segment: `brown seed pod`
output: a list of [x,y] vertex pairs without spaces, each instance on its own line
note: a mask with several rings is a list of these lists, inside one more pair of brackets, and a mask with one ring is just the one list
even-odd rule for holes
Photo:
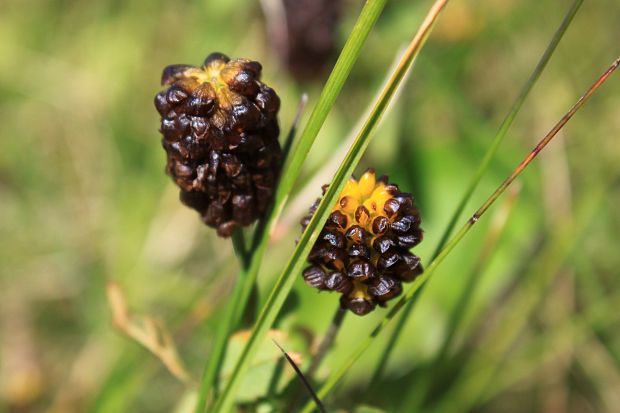
[[206,224],[217,229],[218,236],[229,237],[237,226],[247,226],[263,215],[272,200],[280,171],[282,154],[278,139],[279,131],[277,116],[280,104],[279,98],[272,89],[260,81],[261,65],[257,62],[246,59],[231,59],[220,53],[213,53],[207,57],[202,66],[172,65],[165,68],[162,74],[162,84],[168,87],[155,96],[155,105],[161,117],[162,144],[167,154],[166,171],[181,189],[180,197],[183,203],[198,211]]
[[[396,185],[388,184],[387,177],[376,178],[373,170],[368,170],[358,181],[353,178],[347,183],[307,259],[312,264],[302,274],[309,285],[322,290],[338,291],[342,294],[340,300],[341,306],[359,315],[364,315],[402,293],[402,282],[412,282],[422,271],[420,259],[409,252],[410,248],[421,242],[423,234],[419,212],[415,207],[410,194],[400,192]],[[318,201],[312,205],[309,215],[302,220],[302,227],[306,226],[318,205]]]

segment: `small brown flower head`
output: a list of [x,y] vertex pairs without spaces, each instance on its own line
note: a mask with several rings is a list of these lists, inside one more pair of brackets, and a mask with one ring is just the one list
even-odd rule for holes
[[282,60],[288,68],[291,74],[299,81],[319,80],[334,62],[338,49],[338,26],[342,12],[343,4],[342,0],[283,0],[282,4],[286,20],[286,30],[278,30],[274,31],[273,43]]
[[279,131],[277,116],[280,104],[279,98],[272,89],[260,81],[261,65],[257,62],[245,59],[230,59],[223,54],[214,53],[209,55],[202,66],[174,65],[165,68],[162,75],[162,85],[169,86],[155,96],[155,105],[161,117],[162,144],[167,154],[166,171],[181,189],[180,197],[185,204],[198,211],[206,224],[217,229],[219,236],[228,237],[236,227],[249,225],[264,213],[272,200],[281,164],[281,150],[278,140]]
[[[374,309],[376,305],[384,306],[385,302],[402,293],[401,283],[411,281],[423,271],[418,257],[410,253],[409,249],[421,242],[423,234],[419,212],[414,206],[412,196],[406,193],[401,193],[396,185],[388,183],[387,177],[376,178],[374,170],[368,169],[357,182],[353,177],[348,181],[307,260],[312,264],[303,271],[303,276],[307,284],[321,290],[341,292],[341,305],[358,315],[365,315]],[[301,221],[305,229],[318,204],[317,200],[310,210],[310,214]]]

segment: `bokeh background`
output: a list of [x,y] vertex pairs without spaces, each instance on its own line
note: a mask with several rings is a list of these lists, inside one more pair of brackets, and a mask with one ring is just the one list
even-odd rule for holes
[[[165,157],[157,130],[159,119],[152,102],[164,66],[175,63],[199,64],[212,50],[259,60],[264,66],[263,80],[277,90],[282,100],[280,119],[283,132],[289,129],[302,93],[307,92],[311,108],[329,71],[314,70],[299,79],[278,56],[279,41],[267,35],[279,22],[254,1],[145,1],[5,0],[0,5],[0,412],[183,412],[192,391],[173,377],[151,353],[114,329],[105,292],[108,281],[116,281],[132,311],[158,319],[169,330],[191,375],[199,377],[210,350],[215,324],[238,270],[228,241],[220,240],[177,200],[177,190],[163,171]],[[360,403],[392,411],[407,411],[410,402],[434,411],[614,412],[620,404],[620,185],[620,76],[613,76],[521,178],[509,204],[500,201],[451,255],[422,293],[379,382],[367,387],[391,331],[383,334],[352,370],[328,402],[333,407],[352,412]],[[414,194],[422,213],[426,239],[415,251],[427,263],[451,214],[499,126],[570,5],[569,0],[453,0],[440,20],[399,98],[380,127],[359,169],[371,166]],[[264,299],[299,234],[298,221],[337,165],[343,145],[375,95],[401,47],[411,38],[431,2],[396,0],[389,2],[307,160],[305,170],[278,227],[260,275],[257,302]],[[524,106],[466,210],[471,213],[620,52],[620,6],[616,0],[585,2]],[[300,277],[277,327],[291,336],[288,349],[304,357],[312,341],[326,329],[338,298],[306,287]],[[335,348],[319,373],[323,377],[385,313],[381,308],[365,318],[348,316]],[[437,368],[437,352],[447,333],[446,328],[462,290],[474,285],[452,347]],[[334,48],[341,48],[362,4],[347,0],[334,27]],[[498,212],[509,213],[504,229],[493,221]],[[257,399],[250,388],[243,389],[246,403]],[[422,387],[422,400],[407,400]]]

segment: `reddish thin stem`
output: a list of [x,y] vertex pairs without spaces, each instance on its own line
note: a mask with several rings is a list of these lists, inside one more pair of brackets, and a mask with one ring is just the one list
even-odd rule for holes
[[470,223],[475,223],[486,211],[493,203],[497,197],[501,194],[532,161],[540,152],[557,134],[563,127],[590,97],[607,79],[620,65],[620,56],[612,64],[587,91],[579,99],[564,116],[547,134],[525,158],[487,200],[474,214],[470,219]]

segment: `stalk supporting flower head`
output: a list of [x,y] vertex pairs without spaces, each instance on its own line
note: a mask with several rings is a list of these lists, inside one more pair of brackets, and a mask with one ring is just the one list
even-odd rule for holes
[[[384,306],[385,302],[399,295],[402,291],[401,283],[414,280],[422,271],[420,259],[408,251],[422,240],[423,232],[420,227],[421,218],[410,194],[400,192],[398,186],[388,183],[388,178],[384,176],[377,178],[373,169],[368,169],[359,180],[351,178],[344,188],[308,258],[311,265],[302,272],[307,284],[320,290],[335,291],[341,293],[340,305],[358,315],[365,315],[378,306]],[[302,228],[306,227],[318,205],[318,199],[310,209],[310,215],[302,219]]]
[[206,224],[217,229],[219,236],[229,237],[236,227],[249,225],[265,213],[274,195],[276,182],[280,171],[282,154],[278,140],[279,130],[277,119],[280,101],[274,90],[260,81],[261,65],[257,62],[246,59],[230,59],[223,54],[215,53],[209,55],[202,66],[172,65],[165,68],[162,75],[162,84],[169,87],[155,96],[155,105],[161,116],[162,143],[167,155],[166,171],[181,189],[180,196],[183,203],[198,211]]

